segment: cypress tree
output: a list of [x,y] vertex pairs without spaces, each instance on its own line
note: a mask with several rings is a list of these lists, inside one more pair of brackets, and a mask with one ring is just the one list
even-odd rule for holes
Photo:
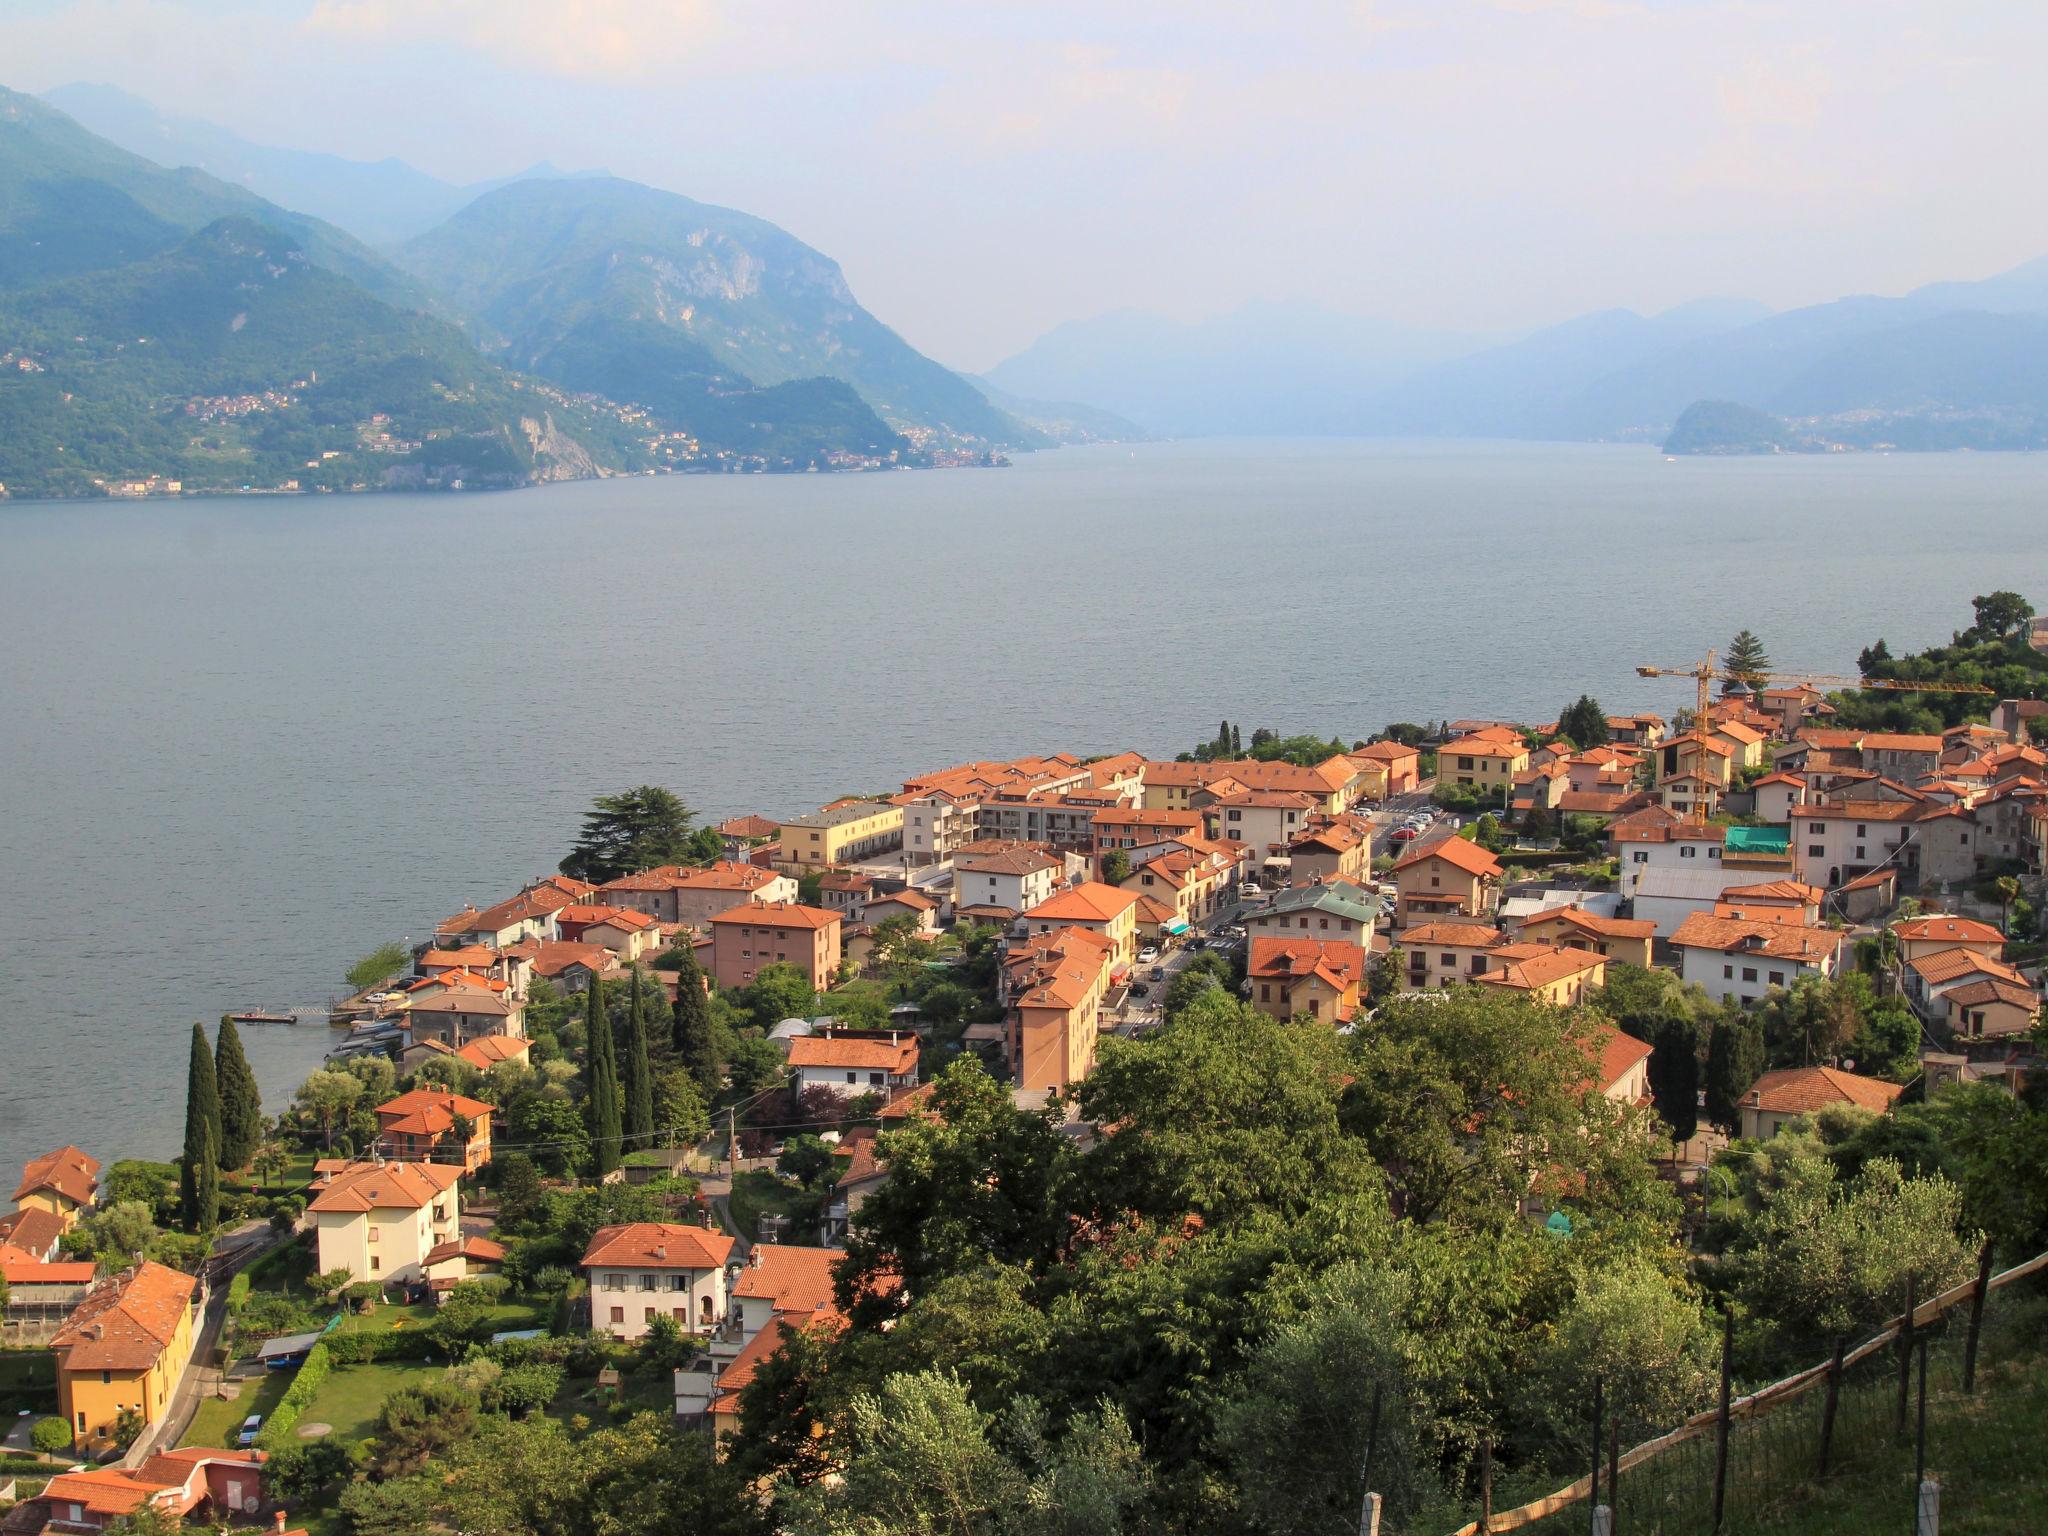
[[218,1157],[220,1145],[220,1107],[213,1055],[201,1023],[193,1023],[188,1068],[188,1100],[180,1175],[181,1217],[188,1231],[199,1234],[214,1226],[218,1212]]
[[642,997],[643,978],[637,963],[630,972],[631,993],[626,1046],[623,1059],[623,1128],[635,1148],[651,1147],[654,1127],[654,1100],[648,1041]]
[[692,953],[685,946],[678,972],[676,996],[672,1012],[671,1044],[678,1060],[696,1079],[708,1102],[717,1095],[720,1085],[720,1072],[715,1049],[709,1000],[704,990],[702,973]]
[[618,1168],[620,1159],[621,1111],[615,1040],[602,1000],[602,983],[593,976],[587,990],[586,1033],[587,1080],[589,1125],[597,1175],[601,1177]]
[[219,1102],[221,1131],[217,1162],[223,1171],[239,1170],[248,1164],[262,1135],[260,1092],[232,1019],[223,1015],[218,1031],[214,1065]]
[[1233,757],[1241,757],[1243,749],[1241,731],[1239,725],[1233,724],[1230,729],[1230,749]]
[[1766,1052],[1761,1023],[1746,1014],[1737,1013],[1715,1020],[1710,1037],[1705,1076],[1706,1109],[1709,1120],[1732,1135],[1740,1128],[1741,1102],[1763,1070]]

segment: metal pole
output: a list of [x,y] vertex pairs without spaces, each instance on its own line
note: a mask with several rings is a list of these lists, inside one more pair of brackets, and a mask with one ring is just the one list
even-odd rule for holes
[[1845,1349],[1845,1339],[1837,1337],[1828,1374],[1822,1420],[1817,1475],[1825,1477],[1829,1469],[1832,1439],[1837,1415]]
[[1716,1429],[1716,1461],[1712,1511],[1712,1527],[1717,1532],[1721,1529],[1725,1511],[1725,1497],[1729,1451],[1733,1332],[1733,1315],[1730,1311],[1724,1314],[1724,1332]]
[[1600,1501],[1600,1487],[1603,1417],[1603,1380],[1595,1378],[1592,1413],[1591,1469],[1589,1487],[1589,1530],[1597,1535],[1598,1520],[1597,1512]]
[[1927,1406],[1928,1341],[1923,1337],[1919,1343],[1919,1374],[1917,1412],[1915,1485],[1916,1491],[1925,1478]]
[[1905,1434],[1915,1329],[1915,1315],[1917,1308],[1917,1276],[1909,1274],[1908,1279],[1904,1321],[1899,1336],[1898,1356],[1899,1360],[1894,1417],[1894,1437],[1902,1440]]
[[1987,1299],[1992,1268],[1994,1243],[1988,1238],[1982,1246],[1976,1287],[1973,1293],[1966,1342],[1962,1385],[1965,1395],[1973,1393],[1982,1320]]

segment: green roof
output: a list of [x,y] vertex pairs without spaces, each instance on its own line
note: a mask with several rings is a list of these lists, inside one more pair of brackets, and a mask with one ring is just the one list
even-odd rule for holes
[[1729,852],[1767,854],[1781,854],[1788,851],[1790,833],[1787,827],[1754,827],[1737,826],[1726,829],[1724,849]]

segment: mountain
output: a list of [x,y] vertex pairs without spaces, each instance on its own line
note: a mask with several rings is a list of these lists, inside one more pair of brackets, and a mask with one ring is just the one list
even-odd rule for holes
[[[464,315],[484,347],[516,367],[546,373],[565,345],[576,348],[584,376],[615,397],[630,396],[619,381],[645,367],[650,327],[663,328],[693,344],[675,355],[696,381],[771,386],[824,375],[847,383],[888,423],[926,441],[1031,444],[1040,438],[996,408],[970,382],[920,354],[857,303],[835,262],[764,220],[623,180],[595,178],[514,183],[490,192],[401,248],[399,261]],[[614,377],[600,349],[615,337],[625,348]]]
[[988,386],[1025,398],[1086,401],[1163,435],[1346,434],[1378,430],[1374,398],[1403,377],[1484,345],[1472,337],[1363,319],[1302,305],[1256,304],[1202,322],[1186,323],[1127,309],[1062,325],[983,375]]
[[512,177],[465,185],[450,184],[393,158],[372,162],[254,143],[227,129],[204,121],[165,113],[141,98],[108,85],[75,83],[44,93],[43,99],[96,135],[165,167],[194,167],[282,206],[315,215],[376,246],[398,244],[438,224],[475,197],[515,180],[563,175],[545,162]]
[[1056,444],[1067,445],[1146,441],[1151,435],[1135,423],[1108,410],[1078,402],[1036,400],[1010,394],[989,383],[985,377],[967,376],[995,407]]
[[646,449],[623,423],[561,396],[540,395],[480,356],[453,324],[393,307],[311,259],[295,236],[231,216],[141,260],[0,296],[0,482],[13,495],[87,495],[129,482],[182,480],[185,488],[346,489],[454,484],[511,485],[646,463]]
[[88,132],[67,115],[33,97],[0,87],[0,291],[121,265],[170,248],[194,232],[223,218],[249,218],[289,236],[312,262],[353,281],[370,293],[404,307],[423,308],[431,303],[416,282],[352,236],[319,219],[292,212],[195,169],[168,170]]

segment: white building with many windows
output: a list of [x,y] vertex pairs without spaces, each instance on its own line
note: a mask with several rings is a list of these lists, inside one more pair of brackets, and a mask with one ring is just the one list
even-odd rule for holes
[[641,1222],[601,1227],[594,1235],[580,1263],[589,1284],[592,1329],[626,1341],[641,1338],[657,1316],[670,1316],[686,1333],[708,1334],[718,1328],[726,1316],[728,1297],[727,1265],[735,1245],[732,1236],[687,1224]]

